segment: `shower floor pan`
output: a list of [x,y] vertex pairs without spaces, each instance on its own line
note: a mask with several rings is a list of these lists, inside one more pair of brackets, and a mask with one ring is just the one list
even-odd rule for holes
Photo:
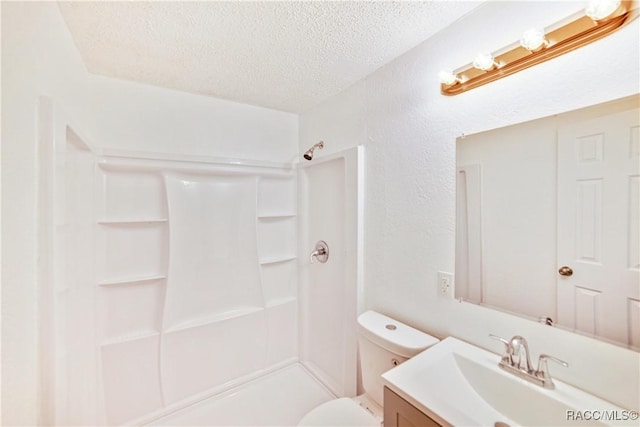
[[319,404],[335,398],[326,388],[300,365],[296,363],[227,391],[199,402],[162,418],[158,419],[147,425],[156,426],[295,426],[304,415]]

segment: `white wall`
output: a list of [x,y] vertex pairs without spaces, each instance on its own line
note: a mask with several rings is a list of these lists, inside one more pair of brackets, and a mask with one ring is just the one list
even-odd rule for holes
[[67,105],[72,98],[82,96],[82,88],[86,86],[86,75],[82,63],[62,25],[55,3],[41,4],[2,3],[2,214],[3,275],[2,280],[2,424],[7,425],[35,425],[37,420],[36,400],[37,374],[37,345],[36,226],[37,174],[36,127],[36,103],[38,95],[50,95]]
[[[356,321],[362,270],[360,218],[362,214],[362,183],[363,155],[361,147],[355,147],[345,151],[298,164],[298,207],[299,211],[298,236],[299,300],[300,348],[299,357],[301,362],[337,396],[354,396],[357,391],[357,340]],[[319,240],[324,240],[328,247],[329,256],[326,263],[308,261],[309,255]]]
[[87,73],[55,2],[2,2],[2,230],[3,255],[2,312],[2,423],[8,425],[35,425],[38,419],[37,402],[38,363],[37,356],[37,306],[36,261],[37,241],[36,237],[37,181],[36,108],[37,96],[50,95],[67,113],[74,123],[95,145],[116,148],[274,161],[290,161],[297,153],[297,115],[95,76]]
[[291,162],[297,157],[298,115],[244,104],[98,76],[89,76],[90,108],[83,112],[80,122],[89,124],[88,134],[102,146],[135,150],[272,161],[277,162]]
[[533,25],[549,25],[577,11],[583,2],[544,3],[490,2],[342,93],[300,116],[300,151],[305,150],[319,139],[325,140],[324,154],[360,144],[366,145],[365,270],[366,308],[377,310],[440,336],[452,335],[500,353],[502,344],[490,340],[487,335],[492,333],[507,337],[520,334],[528,338],[534,357],[544,351],[570,362],[570,368],[552,367],[554,376],[628,407],[639,407],[639,357],[637,353],[489,309],[440,297],[436,285],[437,271],[454,271],[455,213],[455,141],[458,136],[501,127],[638,93],[639,63],[638,20],[612,35],[591,45],[456,97],[446,97],[439,94],[438,71],[467,64],[477,51],[498,49],[517,40],[523,30]]

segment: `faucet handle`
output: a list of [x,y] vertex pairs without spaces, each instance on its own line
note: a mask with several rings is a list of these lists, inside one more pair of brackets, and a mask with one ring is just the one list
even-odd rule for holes
[[510,350],[510,341],[502,337],[493,334],[489,334],[489,337],[493,339],[497,340],[501,342],[505,345],[505,351],[503,356],[502,357],[502,362],[508,364],[512,364],[512,358]]
[[508,347],[509,345],[509,341],[506,339],[499,336],[493,334],[489,334],[489,337],[493,339],[497,340],[501,342],[506,346]]
[[538,366],[536,372],[535,371],[536,376],[546,381],[543,383],[546,388],[554,388],[550,373],[549,374],[548,362],[549,360],[568,368],[569,364],[562,360],[552,356],[545,354],[541,354],[539,357]]
[[548,366],[547,361],[549,360],[561,365],[564,367],[568,367],[569,365],[568,363],[562,360],[550,355],[546,354],[540,354],[538,364],[538,371],[542,371],[544,368],[544,371],[548,373]]

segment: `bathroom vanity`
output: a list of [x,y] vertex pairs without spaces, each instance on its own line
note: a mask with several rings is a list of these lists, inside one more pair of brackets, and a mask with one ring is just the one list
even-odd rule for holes
[[637,412],[625,409],[557,380],[553,379],[553,387],[544,387],[522,378],[500,367],[500,356],[455,338],[449,337],[383,375],[384,388],[384,423],[385,427],[398,426],[454,426],[458,425],[513,426],[576,426],[637,425]]
[[437,422],[387,387],[384,387],[384,427],[438,427],[444,425]]

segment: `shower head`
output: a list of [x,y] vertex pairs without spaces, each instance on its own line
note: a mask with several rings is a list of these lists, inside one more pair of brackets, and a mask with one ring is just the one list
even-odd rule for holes
[[304,153],[303,157],[307,160],[311,161],[313,157],[313,153],[316,148],[323,149],[324,147],[324,141],[320,141],[314,145],[308,150]]

